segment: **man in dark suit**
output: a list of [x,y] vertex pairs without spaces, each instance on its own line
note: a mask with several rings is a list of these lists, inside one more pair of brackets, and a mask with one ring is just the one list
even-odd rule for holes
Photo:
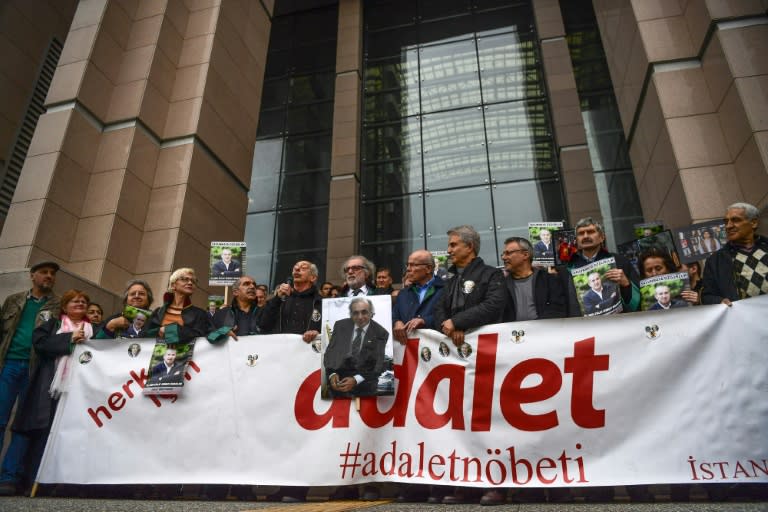
[[534,259],[550,259],[554,257],[551,243],[552,235],[550,231],[546,229],[541,229],[539,232],[540,241],[536,242],[533,248],[534,251],[533,255]]
[[324,356],[324,363],[329,388],[332,396],[343,397],[376,395],[378,378],[384,369],[385,348],[389,335],[386,329],[372,319],[375,313],[373,303],[365,297],[359,297],[352,300],[349,306],[350,318],[337,321],[334,325],[331,339]]
[[232,251],[228,248],[224,248],[221,253],[221,260],[213,264],[212,271],[212,277],[216,278],[225,277],[223,278],[236,277],[240,277],[242,271],[241,266],[239,261],[232,258]]
[[603,314],[604,312],[611,311],[616,304],[620,301],[619,293],[616,285],[610,282],[603,282],[599,273],[593,272],[588,275],[590,290],[583,295],[583,299],[585,314]]
[[687,307],[690,305],[687,301],[671,297],[671,292],[669,286],[665,285],[656,286],[654,295],[657,301],[648,310],[666,310],[672,308]]
[[168,348],[166,350],[163,361],[153,367],[151,382],[156,383],[162,383],[168,385],[180,384],[183,380],[184,374],[184,364],[176,361],[177,352],[175,348]]

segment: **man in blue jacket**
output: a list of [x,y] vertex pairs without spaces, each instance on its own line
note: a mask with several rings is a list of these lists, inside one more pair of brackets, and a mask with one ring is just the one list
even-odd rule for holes
[[407,279],[410,284],[399,293],[393,308],[394,338],[401,343],[406,343],[408,334],[418,329],[437,329],[433,316],[433,309],[443,290],[443,280],[434,275],[434,260],[432,254],[426,250],[417,250],[409,255],[407,266]]

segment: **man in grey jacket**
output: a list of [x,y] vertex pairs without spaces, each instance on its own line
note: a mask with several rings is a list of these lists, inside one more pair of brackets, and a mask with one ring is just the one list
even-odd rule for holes
[[[5,299],[0,317],[2,321],[0,340],[0,433],[3,437],[16,401],[24,396],[29,385],[30,372],[35,363],[35,354],[32,348],[32,331],[43,322],[60,314],[60,299],[52,292],[59,266],[56,262],[45,261],[35,264],[30,270],[32,288],[9,296]],[[14,432],[2,465],[0,476],[0,495],[16,495],[28,439],[22,434]]]

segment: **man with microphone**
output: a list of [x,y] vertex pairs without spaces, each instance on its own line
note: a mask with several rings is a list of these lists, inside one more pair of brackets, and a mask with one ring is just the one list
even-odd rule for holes
[[275,297],[268,301],[262,316],[260,326],[262,333],[278,334],[282,333],[301,334],[304,342],[310,343],[319,335],[321,324],[322,298],[315,284],[318,278],[318,270],[315,264],[308,261],[299,261],[294,265],[291,276],[286,283],[279,285],[275,291]]

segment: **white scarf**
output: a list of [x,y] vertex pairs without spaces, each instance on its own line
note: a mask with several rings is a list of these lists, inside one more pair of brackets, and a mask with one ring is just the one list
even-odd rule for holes
[[[54,377],[49,388],[49,393],[52,398],[58,399],[61,393],[65,392],[68,381],[69,369],[72,362],[72,354],[66,354],[58,357],[56,361],[56,369]],[[55,334],[68,333],[73,332],[79,328],[67,315],[62,315],[60,327]],[[89,340],[93,335],[93,330],[92,326],[85,318],[82,322],[84,334],[84,339]]]

